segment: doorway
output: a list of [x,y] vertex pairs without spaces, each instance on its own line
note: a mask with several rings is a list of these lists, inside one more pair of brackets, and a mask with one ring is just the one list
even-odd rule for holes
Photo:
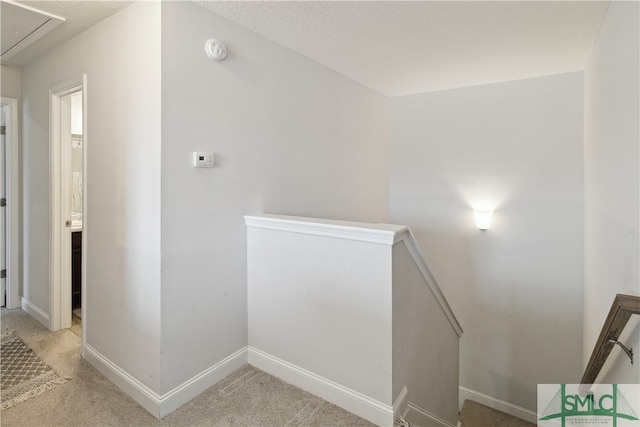
[[82,308],[81,288],[82,278],[82,253],[83,207],[84,190],[83,181],[83,160],[84,142],[83,119],[83,92],[79,91],[69,95],[71,106],[71,144],[70,173],[71,183],[70,187],[71,233],[71,292],[72,328],[74,332],[81,330]]
[[51,273],[50,298],[50,331],[75,327],[73,319],[77,319],[76,326],[82,329],[83,343],[86,320],[86,310],[83,310],[85,297],[86,229],[86,204],[84,178],[86,171],[86,76],[74,80],[50,90],[51,123],[51,248],[50,269]]
[[20,307],[20,221],[19,168],[18,119],[18,99],[2,97],[0,101],[0,129],[1,155],[0,188],[2,188],[2,195],[0,195],[0,210],[0,244],[2,248],[0,255],[2,273],[0,274],[2,285],[1,305],[11,309]]

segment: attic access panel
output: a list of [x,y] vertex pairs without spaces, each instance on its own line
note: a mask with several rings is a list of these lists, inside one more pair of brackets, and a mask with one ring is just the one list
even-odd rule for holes
[[39,39],[61,23],[65,21],[65,19],[22,4],[5,0],[0,1],[0,26],[1,30],[0,41],[0,60],[7,60],[21,51]]

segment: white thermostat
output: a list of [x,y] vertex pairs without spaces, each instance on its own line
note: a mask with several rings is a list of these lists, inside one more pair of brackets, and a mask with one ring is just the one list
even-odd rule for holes
[[213,168],[215,161],[214,153],[209,151],[204,152],[193,152],[193,166],[196,168]]

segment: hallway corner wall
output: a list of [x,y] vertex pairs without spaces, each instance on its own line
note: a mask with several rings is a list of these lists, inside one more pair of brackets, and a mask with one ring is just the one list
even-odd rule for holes
[[85,141],[87,174],[84,178],[87,196],[83,225],[87,238],[86,303],[83,317],[87,347],[152,391],[160,392],[160,122],[160,2],[136,2],[80,34],[22,69],[23,120],[23,161],[25,297],[44,311],[49,311],[50,206],[49,89],[87,74],[87,118]]
[[[272,213],[377,222],[385,222],[388,217],[388,98],[191,2],[163,2],[162,27],[162,359],[163,393],[171,390],[247,345],[247,291],[246,232],[243,216],[247,214]],[[228,51],[226,59],[216,62],[207,57],[204,47],[208,38],[223,39]],[[192,167],[192,152],[208,150],[215,152],[215,168],[197,169]]]

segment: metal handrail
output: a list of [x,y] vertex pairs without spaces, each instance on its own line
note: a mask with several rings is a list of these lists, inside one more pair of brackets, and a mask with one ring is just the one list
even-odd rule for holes
[[[627,348],[618,341],[619,336],[626,325],[632,314],[640,314],[640,296],[617,294],[613,302],[600,334],[590,358],[581,381],[582,385],[589,385],[594,383],[610,353],[616,343],[620,344],[624,351]],[[631,348],[624,352],[631,358],[633,363]]]

